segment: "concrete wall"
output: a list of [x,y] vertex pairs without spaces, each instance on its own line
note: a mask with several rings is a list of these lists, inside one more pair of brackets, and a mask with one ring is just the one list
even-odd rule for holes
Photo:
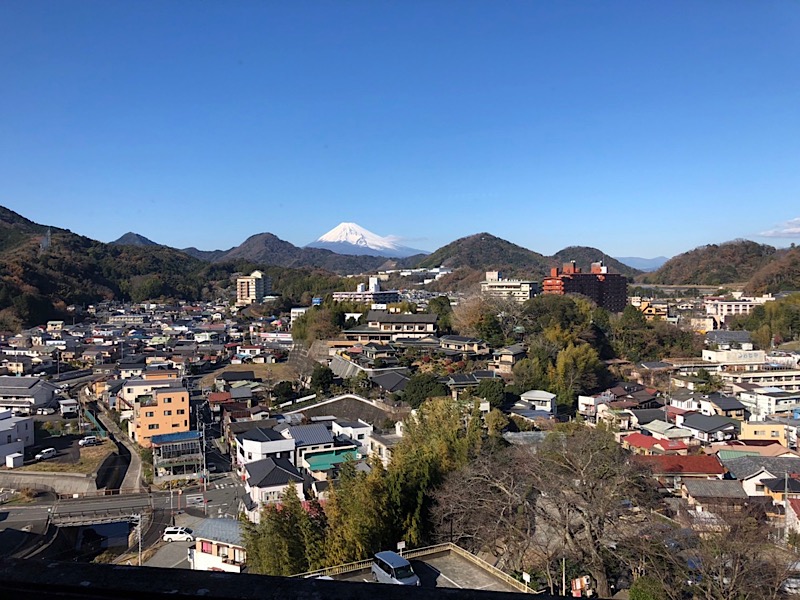
[[[60,494],[70,495],[75,494],[84,494],[97,492],[97,474],[53,473],[2,469],[0,473],[0,488],[22,489],[27,488],[50,491]],[[103,470],[110,461],[114,460],[115,455],[111,454],[100,466],[98,471]]]

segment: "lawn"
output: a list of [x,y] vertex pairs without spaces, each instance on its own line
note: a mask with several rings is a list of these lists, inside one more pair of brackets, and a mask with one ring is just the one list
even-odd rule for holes
[[21,467],[15,470],[23,471],[69,473],[91,474],[97,471],[104,460],[111,454],[117,452],[116,444],[109,440],[105,440],[102,445],[84,447],[80,448],[80,459],[76,462],[59,462],[55,460],[45,460]]

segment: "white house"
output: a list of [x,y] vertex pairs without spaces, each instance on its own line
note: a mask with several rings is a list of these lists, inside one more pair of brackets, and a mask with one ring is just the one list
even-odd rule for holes
[[332,432],[334,436],[345,436],[354,442],[358,447],[358,453],[363,456],[367,455],[369,451],[366,440],[368,436],[372,433],[373,429],[372,425],[364,421],[360,420],[353,422],[338,419],[332,422]]
[[244,469],[247,464],[269,458],[276,459],[287,459],[290,463],[294,464],[295,441],[270,428],[264,428],[258,427],[236,436],[236,452],[234,461],[240,474],[244,474]]
[[267,458],[262,460],[249,463],[245,465],[245,495],[242,499],[242,509],[246,514],[249,520],[255,523],[259,522],[261,509],[264,505],[278,503],[281,499],[286,488],[294,485],[298,496],[302,501],[304,497],[303,486],[303,477],[297,469],[285,458],[275,459]]
[[0,376],[0,409],[6,408],[13,409],[30,414],[34,413],[37,408],[46,406],[51,404],[55,395],[58,390],[56,386],[37,377],[22,377]]
[[526,408],[533,410],[545,411],[555,416],[557,412],[556,394],[551,393],[543,390],[531,390],[521,394],[520,401],[516,404],[524,403]]
[[24,448],[34,445],[34,426],[32,417],[26,416],[14,416],[12,410],[8,409],[0,409],[0,464],[6,465],[6,456],[17,453],[24,453]]
[[240,523],[237,519],[221,518],[219,519],[203,519],[194,529],[195,545],[188,550],[189,565],[192,570],[217,571],[240,573],[246,562],[246,552]]

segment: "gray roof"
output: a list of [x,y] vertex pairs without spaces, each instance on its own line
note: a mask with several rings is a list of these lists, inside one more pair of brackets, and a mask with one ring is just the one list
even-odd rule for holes
[[317,423],[314,424],[294,426],[289,428],[290,435],[295,441],[297,447],[320,444],[330,444],[334,442],[330,432],[325,425]]
[[716,498],[739,499],[746,500],[748,497],[740,482],[735,480],[708,480],[686,479],[683,483],[689,495],[695,498]]
[[640,426],[659,420],[665,420],[665,413],[663,409],[631,409],[630,412],[636,417],[637,421]]
[[247,440],[262,442],[277,441],[285,439],[281,434],[269,428],[263,427],[256,427],[245,432],[237,436],[240,441]]
[[55,390],[55,387],[37,377],[0,376],[0,390],[5,390],[12,391],[18,395],[25,395],[33,393],[33,388],[41,386],[48,386]]
[[742,410],[746,408],[740,401],[732,397],[722,396],[709,397],[709,401],[715,405],[721,410],[725,411],[734,410]]
[[751,341],[751,336],[749,332],[744,330],[739,331],[719,330],[713,330],[715,331],[710,331],[705,334],[705,341],[707,342],[720,344],[721,343],[746,343]]
[[302,481],[303,477],[295,467],[287,459],[283,458],[277,459],[267,458],[255,462],[247,463],[245,466],[248,476],[247,482],[252,487],[272,487],[287,484],[294,481]]
[[401,391],[404,389],[410,378],[402,374],[395,371],[384,373],[372,376],[371,381],[376,385],[390,392]]
[[800,472],[800,458],[792,457],[773,457],[751,456],[742,456],[734,458],[720,458],[721,462],[731,475],[737,479],[746,479],[764,469],[775,477],[784,477],[787,473],[796,472]]
[[244,546],[243,542],[240,522],[236,519],[226,518],[220,518],[216,519],[206,518],[193,528],[195,539],[202,539],[239,546]]
[[705,432],[712,432],[737,426],[726,418],[718,416],[709,416],[695,413],[693,414],[687,414],[684,419],[682,426]]

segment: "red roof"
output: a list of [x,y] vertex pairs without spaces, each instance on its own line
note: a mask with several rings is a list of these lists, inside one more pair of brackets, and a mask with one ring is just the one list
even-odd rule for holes
[[649,436],[636,432],[624,437],[623,440],[626,444],[639,448],[652,449],[652,447],[656,445],[657,440],[651,436]]
[[209,403],[220,403],[229,402],[233,399],[229,392],[213,392],[208,395],[208,399]]
[[637,456],[633,459],[648,467],[656,474],[685,474],[708,475],[720,475],[724,474],[724,468],[716,456],[710,455],[692,455],[688,456],[672,455],[654,455],[652,456]]

